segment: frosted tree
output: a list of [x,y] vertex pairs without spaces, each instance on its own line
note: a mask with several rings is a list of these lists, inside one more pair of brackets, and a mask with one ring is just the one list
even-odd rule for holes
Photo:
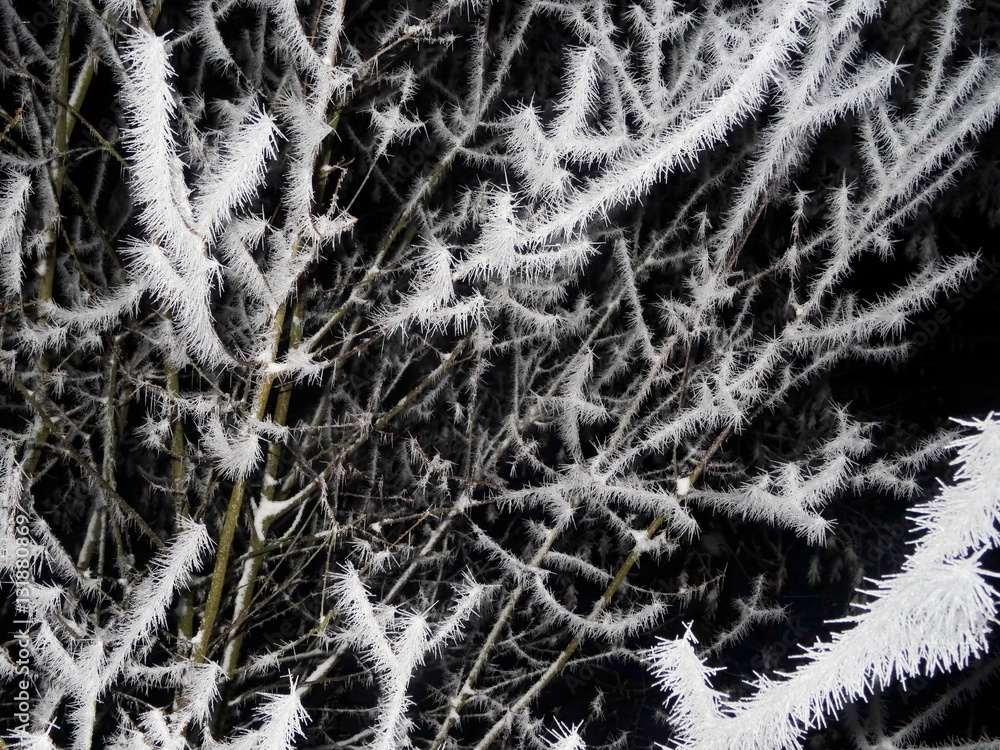
[[[882,369],[913,356],[913,322],[984,267],[976,249],[942,243],[943,218],[979,187],[987,212],[997,164],[988,149],[1000,103],[1000,18],[954,0],[704,2],[572,0],[456,0],[349,4],[339,0],[49,0],[36,8],[0,0],[2,96],[0,151],[0,558],[5,636],[0,661],[0,742],[8,746],[78,748],[563,748],[643,746],[795,748],[849,734],[859,747],[917,747],[993,674],[994,420],[964,421],[956,431],[876,422],[833,392],[832,377],[854,362]],[[856,516],[895,552],[888,509],[909,508],[922,533],[891,569],[859,557]],[[822,592],[847,625],[804,614],[789,589]],[[963,468],[934,501],[931,483],[956,445]],[[807,660],[795,670],[771,647],[785,627]],[[924,687],[914,707],[887,694],[918,679]],[[988,746],[973,721],[957,747]]]

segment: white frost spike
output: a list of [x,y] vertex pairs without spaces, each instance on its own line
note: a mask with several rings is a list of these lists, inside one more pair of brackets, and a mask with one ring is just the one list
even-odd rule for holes
[[730,703],[711,690],[708,679],[713,671],[705,667],[685,640],[663,641],[648,653],[654,673],[672,696],[671,719],[679,731],[676,747],[722,750],[790,750],[798,747],[806,728],[822,726],[826,716],[868,693],[873,685],[961,668],[988,649],[987,636],[996,617],[996,591],[989,585],[978,560],[999,541],[995,524],[1000,517],[1000,421],[992,414],[984,420],[964,423],[978,432],[954,444],[960,449],[955,484],[944,486],[936,499],[918,509],[919,524],[930,530],[919,538],[901,573],[878,582],[864,613],[841,620],[855,626],[807,649],[804,665],[780,680],[760,679],[756,695]]
[[279,33],[277,39],[282,50],[290,54],[303,69],[321,77],[330,75],[329,63],[320,57],[303,31],[301,19],[297,10],[295,0],[271,0],[267,4],[273,12]]
[[308,717],[292,684],[287,695],[264,694],[268,701],[259,711],[259,715],[264,721],[264,725],[256,732],[257,738],[256,747],[269,750],[293,750],[295,737],[303,734],[302,727]]
[[452,608],[452,612],[438,628],[428,642],[428,652],[439,652],[447,642],[459,640],[465,623],[479,608],[489,593],[488,587],[478,583],[466,574],[464,584],[458,588],[458,597]]
[[164,41],[161,37],[139,30],[127,43],[123,55],[126,71],[122,92],[130,127],[125,130],[125,141],[132,155],[134,180],[133,189],[138,200],[143,206],[139,220],[156,240],[169,238],[177,260],[183,260],[182,251],[200,250],[200,241],[193,235],[192,218],[187,187],[183,180],[182,165],[177,154],[171,120],[176,107],[172,88],[168,82],[173,75]]
[[[39,587],[30,593],[30,617],[41,621],[32,639],[35,661],[50,674],[57,689],[74,696],[74,700],[68,707],[68,723],[74,731],[72,748],[82,750],[92,745],[96,708],[99,700],[124,674],[134,678],[135,671],[141,671],[141,659],[153,643],[155,633],[166,621],[167,613],[176,593],[188,585],[192,571],[199,563],[203,552],[210,546],[211,540],[205,527],[188,520],[181,520],[178,533],[166,548],[158,553],[144,579],[135,587],[121,611],[102,632],[89,634],[83,630],[74,634],[81,639],[77,645],[66,646],[48,621],[58,613],[63,592],[55,587],[47,592]],[[64,633],[66,621],[60,620],[59,631]],[[51,600],[51,606],[41,606],[45,599]]]
[[205,750],[294,750],[296,737],[303,735],[302,728],[309,718],[298,696],[294,684],[286,695],[269,694],[261,694],[268,701],[255,712],[262,723],[260,727],[254,730],[245,732],[231,740],[220,744],[215,742],[209,737],[204,744]]
[[107,294],[91,300],[89,304],[74,308],[63,308],[51,303],[44,305],[45,312],[53,324],[70,328],[79,333],[104,333],[117,324],[122,318],[133,315],[139,307],[143,291],[142,287],[136,284],[126,284]]
[[549,744],[549,750],[585,750],[585,746],[582,739],[579,734],[580,724],[567,726],[557,721],[556,727],[552,732],[552,739]]
[[374,738],[365,746],[371,750],[395,750],[412,746],[408,736],[412,722],[405,716],[411,702],[407,694],[407,688],[412,675],[428,653],[458,634],[462,620],[472,613],[484,593],[484,588],[470,582],[456,604],[453,615],[433,635],[425,616],[406,613],[387,605],[373,606],[357,571],[352,565],[347,564],[343,572],[336,577],[331,591],[342,610],[349,629],[340,638],[348,645],[358,649],[373,667],[380,687],[378,719],[374,728]]
[[660,638],[659,644],[650,651],[653,673],[658,679],[658,685],[669,693],[672,699],[671,716],[678,735],[682,738],[681,747],[698,747],[703,727],[714,725],[721,717],[720,707],[724,704],[724,695],[712,689],[710,679],[716,670],[705,667],[694,651],[697,640],[691,632],[691,623],[687,623],[685,637],[670,641]]
[[379,107],[373,106],[370,110],[373,131],[376,133],[376,154],[383,155],[391,144],[397,141],[404,141],[411,138],[413,134],[424,127],[423,123],[406,117],[401,103]]
[[19,730],[15,730],[11,736],[15,744],[13,746],[21,750],[56,750],[57,747],[50,737],[47,731],[44,733],[27,732]]
[[451,248],[439,242],[432,237],[425,248],[420,251],[418,257],[418,268],[411,286],[412,290],[397,306],[379,312],[380,324],[384,330],[390,331],[401,330],[410,322],[427,323],[432,320],[435,314],[454,300],[455,295],[452,277],[452,259]]
[[106,637],[111,643],[112,651],[104,668],[102,682],[106,685],[116,678],[128,659],[145,646],[156,629],[162,626],[175,593],[188,585],[192,571],[199,563],[203,553],[211,547],[212,541],[206,527],[181,517],[179,532],[164,550],[159,553],[146,577],[134,591],[124,614],[110,624]]
[[149,242],[135,242],[121,250],[121,254],[130,261],[130,268],[148,291],[168,306],[173,313],[172,324],[176,326],[184,343],[194,355],[211,367],[231,360],[214,329],[214,321],[209,305],[211,290],[221,273],[220,265],[200,252],[187,268],[177,269],[167,248]]
[[515,158],[513,167],[525,180],[528,194],[533,198],[560,195],[572,176],[560,165],[558,152],[547,136],[541,124],[537,110],[530,106],[525,106],[505,119],[504,124],[509,131],[508,146]]
[[375,727],[375,738],[366,746],[374,750],[391,750],[409,746],[408,734],[410,727],[406,712],[410,704],[406,690],[413,671],[422,660],[429,635],[426,622],[422,616],[402,614],[393,608],[382,608],[379,613],[371,604],[357,571],[349,563],[343,574],[339,576],[333,591],[344,610],[350,629],[343,637],[348,643],[361,649],[376,671],[381,690],[379,717]]
[[599,103],[599,53],[595,48],[587,47],[571,51],[568,57],[565,79],[566,93],[557,104],[558,114],[553,122],[554,139],[568,149],[576,145],[580,139],[588,137],[587,126],[587,118],[596,108]]
[[0,571],[15,571],[19,547],[24,547],[26,539],[19,538],[14,532],[24,486],[24,478],[21,468],[16,459],[16,449],[14,443],[7,443],[0,454]]
[[236,134],[226,141],[217,158],[217,165],[203,181],[195,205],[198,233],[207,238],[216,234],[228,213],[251,197],[263,177],[267,160],[274,157],[276,150],[275,138],[277,131],[274,121],[267,113],[252,110],[236,130]]
[[136,0],[105,0],[104,4],[106,9],[124,19],[129,19],[136,10]]
[[132,265],[130,269],[137,279],[173,311],[183,341],[196,357],[212,367],[232,360],[215,332],[209,304],[214,288],[221,277],[220,265],[208,256],[204,238],[198,234],[181,161],[177,154],[171,122],[175,107],[172,88],[168,82],[173,74],[164,40],[160,37],[139,30],[127,43],[123,56],[126,69],[122,89],[129,125],[124,136],[133,162],[133,190],[141,209],[138,219],[154,242],[135,242],[130,250]]
[[234,433],[226,429],[216,410],[212,410],[207,416],[200,428],[205,449],[214,459],[217,469],[228,478],[237,479],[245,478],[257,468],[263,457],[263,450],[260,437],[255,429],[247,423],[241,424]]
[[[763,103],[766,88],[782,64],[789,59],[801,41],[801,29],[810,25],[819,12],[816,5],[805,0],[762,5],[758,28],[768,30],[754,40],[752,47],[746,50],[747,58],[722,92],[708,100],[679,126],[667,129],[665,136],[651,141],[649,146],[629,157],[618,160],[599,179],[590,181],[588,186],[555,203],[544,220],[526,237],[518,241],[518,247],[549,242],[582,226],[589,220],[605,215],[613,208],[637,199],[667,174],[694,160],[697,154],[721,141],[732,127]],[[859,8],[850,9],[860,15]]]
[[5,169],[3,182],[0,186],[0,284],[5,299],[14,296],[20,291],[23,268],[21,242],[27,199],[31,191],[31,180],[29,175]]
[[184,695],[182,707],[175,718],[175,724],[183,726],[191,723],[204,725],[211,719],[213,705],[218,698],[218,688],[224,678],[224,674],[219,666],[213,662],[206,662],[201,664],[191,663],[185,665],[183,682],[184,688]]

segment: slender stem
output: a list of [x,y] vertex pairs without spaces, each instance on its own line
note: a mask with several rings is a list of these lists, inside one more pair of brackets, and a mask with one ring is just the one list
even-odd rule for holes
[[[116,487],[115,472],[118,445],[124,430],[124,421],[119,416],[117,397],[119,361],[119,351],[117,345],[111,347],[107,394],[105,398],[106,439],[105,440],[102,470],[104,476],[109,485]],[[103,540],[107,518],[106,507],[103,502],[98,502],[90,516],[85,541],[78,557],[77,569],[84,570],[90,568],[94,553],[99,549]]]
[[[177,518],[190,518],[190,509],[187,497],[187,487],[185,465],[186,446],[182,419],[179,408],[175,408],[171,420],[171,487],[174,503],[174,511]],[[182,594],[178,624],[178,634],[181,639],[181,644],[189,644],[194,632],[194,616],[193,593],[189,588]],[[164,363],[167,389],[176,398],[180,398],[180,383],[178,371],[167,359]]]
[[[275,519],[264,512],[260,524],[251,523],[250,557],[245,561],[234,604],[233,623],[237,622],[248,609],[253,597],[257,579],[265,556],[263,549],[269,528]],[[282,452],[282,444],[276,440],[269,445],[261,494],[263,504],[269,504],[274,501]],[[296,300],[289,332],[288,351],[301,346],[304,336],[307,294],[301,292]],[[231,679],[239,662],[245,630],[241,627],[232,629],[224,651],[223,672]],[[329,137],[319,160],[316,190],[317,200],[323,200],[329,173],[328,167],[333,155],[333,139]],[[292,393],[292,383],[287,383],[280,387],[272,417],[276,424],[283,427],[287,422]],[[276,336],[272,345],[271,360],[276,360],[280,336],[287,307],[282,305],[280,319],[275,321]],[[203,630],[203,640],[198,644],[203,651],[207,648],[211,628]],[[341,108],[336,108],[330,126],[335,131],[341,115]],[[222,700],[218,722],[224,722],[226,702]],[[266,397],[256,418],[262,419],[266,405]]]
[[[196,644],[194,657],[197,664],[205,660],[215,622],[218,615],[224,589],[235,533],[242,510],[247,487],[246,478],[240,477],[234,482],[219,539],[212,579],[199,631],[195,638]],[[265,367],[255,394],[251,411],[255,418],[261,421],[264,417],[275,375]],[[269,358],[272,364],[276,358],[287,306],[283,303],[276,312],[273,321],[271,350]]]
[[[245,562],[237,595],[233,618],[235,623],[248,610],[253,597],[257,579],[265,557],[262,550],[274,517],[263,512],[259,522],[251,524],[250,556]],[[269,446],[261,495],[264,506],[274,501],[282,452],[282,443],[276,439]],[[232,677],[239,662],[245,629],[238,628],[231,632],[223,660],[223,670],[227,677]],[[289,337],[289,349],[293,349],[301,343],[304,330],[305,294],[301,294],[296,302]],[[292,391],[292,383],[285,383],[279,389],[272,419],[279,426],[286,426]]]

